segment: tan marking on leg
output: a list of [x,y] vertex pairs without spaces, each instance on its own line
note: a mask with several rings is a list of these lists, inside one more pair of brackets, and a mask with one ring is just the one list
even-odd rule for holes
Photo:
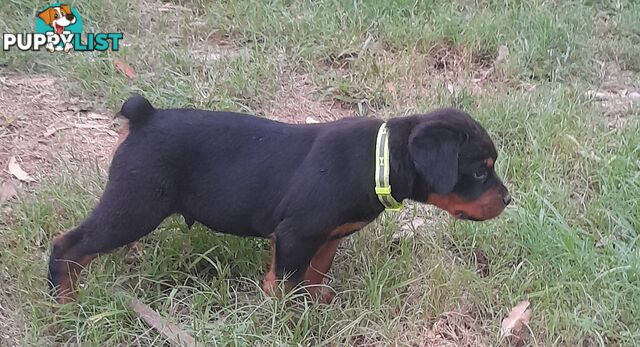
[[276,268],[276,237],[274,233],[271,237],[270,251],[271,255],[271,261],[269,270],[265,276],[263,282],[263,289],[268,295],[277,296]]
[[323,286],[325,278],[331,267],[338,247],[341,242],[341,239],[334,239],[336,240],[331,240],[321,246],[313,257],[304,277],[305,285],[309,285],[306,290],[313,296],[322,298],[325,303],[331,303],[334,297],[334,295],[330,288]]

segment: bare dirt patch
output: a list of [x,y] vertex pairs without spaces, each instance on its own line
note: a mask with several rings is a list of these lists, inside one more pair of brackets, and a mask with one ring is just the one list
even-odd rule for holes
[[604,75],[604,82],[596,89],[588,91],[586,96],[591,99],[599,105],[610,129],[619,129],[624,127],[627,123],[633,119],[633,115],[640,113],[640,75],[631,71],[622,70],[619,65],[615,63],[610,63],[605,66]]
[[95,166],[104,171],[110,159],[117,136],[118,125],[111,114],[91,109],[88,103],[74,97],[66,97],[63,90],[59,90],[59,80],[48,75],[11,75],[0,79],[0,164],[2,168],[0,175],[0,182],[12,181],[18,185],[22,184],[9,172],[8,167],[11,157],[27,173],[38,182],[46,178],[57,176],[62,168],[76,169],[82,166],[86,167]]
[[280,81],[280,87],[271,101],[267,102],[265,106],[258,112],[272,119],[288,123],[304,123],[312,119],[321,122],[326,122],[356,115],[355,111],[351,108],[339,102],[333,101],[322,100],[317,89],[314,84],[310,75],[306,74],[298,74],[286,71],[281,74]]
[[417,50],[399,52],[386,49],[380,43],[372,43],[366,52],[360,54],[346,53],[339,56],[331,56],[319,63],[318,69],[323,71],[321,78],[329,91],[330,97],[353,108],[366,108],[366,114],[383,114],[387,116],[395,114],[405,114],[424,111],[418,107],[426,101],[430,104],[435,95],[449,94],[456,99],[465,95],[476,97],[484,94],[504,80],[503,68],[508,60],[509,53],[507,46],[501,46],[493,57],[478,57],[466,49],[446,42],[435,45],[427,52]]

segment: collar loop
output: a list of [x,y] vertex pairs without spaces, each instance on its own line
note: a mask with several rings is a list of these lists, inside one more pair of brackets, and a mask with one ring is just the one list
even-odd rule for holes
[[377,135],[375,155],[375,192],[386,211],[398,211],[402,209],[403,205],[402,203],[395,200],[391,193],[391,187],[389,181],[390,162],[389,145],[389,132],[385,122],[380,127]]

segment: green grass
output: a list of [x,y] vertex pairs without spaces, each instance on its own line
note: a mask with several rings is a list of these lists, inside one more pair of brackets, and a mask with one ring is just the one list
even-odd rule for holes
[[[332,273],[339,300],[333,305],[314,304],[298,294],[291,301],[264,297],[258,286],[268,263],[268,245],[263,241],[216,235],[199,226],[189,232],[180,218],[172,218],[140,243],[141,257],[123,263],[125,249],[100,258],[90,266],[76,304],[59,307],[46,295],[45,264],[51,237],[78,224],[99,197],[105,178],[93,172],[66,172],[3,212],[0,227],[0,274],[6,286],[2,291],[20,315],[20,341],[27,345],[79,342],[91,345],[161,344],[163,338],[136,317],[117,290],[124,288],[194,335],[204,345],[399,345],[424,344],[430,328],[457,345],[505,345],[499,333],[500,322],[519,300],[530,299],[533,311],[527,345],[637,345],[640,340],[640,238],[640,130],[638,107],[624,115],[631,119],[623,128],[609,129],[601,108],[584,95],[604,81],[605,64],[615,64],[637,77],[630,87],[640,88],[640,4],[634,1],[393,1],[183,1],[166,13],[154,8],[161,3],[87,0],[76,4],[91,31],[124,31],[127,45],[120,52],[71,54],[0,53],[0,62],[7,73],[46,73],[65,77],[64,93],[80,96],[97,106],[115,111],[131,92],[142,92],[160,107],[188,106],[242,111],[261,114],[288,75],[309,75],[316,93],[310,98],[343,103],[357,114],[387,118],[453,104],[470,112],[487,128],[499,148],[498,168],[513,192],[514,202],[499,219],[483,223],[455,222],[430,209],[410,208],[409,216],[435,220],[420,227],[415,237],[394,242],[391,235],[407,222],[389,214],[356,235],[341,249]],[[30,30],[37,1],[6,1],[0,5],[7,21],[0,24],[3,33]],[[482,93],[474,93],[477,76],[489,70],[501,44],[509,47],[509,58],[482,82]],[[115,70],[112,59],[125,59],[137,72],[132,81]],[[478,251],[489,259],[486,275],[476,271]],[[446,86],[454,81],[461,90],[452,94]],[[216,59],[202,59],[211,51],[222,54]]]

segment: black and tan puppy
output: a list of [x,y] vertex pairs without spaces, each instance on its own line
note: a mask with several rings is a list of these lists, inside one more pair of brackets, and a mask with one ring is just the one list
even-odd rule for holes
[[[377,135],[384,121],[373,118],[351,118],[323,124],[293,125],[242,114],[186,109],[155,109],[144,97],[134,96],[123,104],[120,114],[129,120],[113,159],[104,193],[94,211],[76,228],[55,238],[49,264],[49,278],[60,302],[70,301],[78,272],[96,256],[137,240],[154,230],[168,215],[181,214],[189,224],[197,221],[216,231],[242,236],[252,236],[272,239],[272,265],[264,280],[264,291],[275,293],[277,279],[287,277],[290,284],[305,283],[312,293],[330,301],[333,295],[320,286],[330,268],[340,240],[373,221],[385,209],[375,191],[376,151]],[[497,217],[510,201],[509,193],[493,169],[498,153],[485,130],[467,114],[454,109],[441,109],[428,114],[397,118],[387,121],[390,164],[389,180],[395,201],[409,199],[438,206],[457,218],[479,221]]]

